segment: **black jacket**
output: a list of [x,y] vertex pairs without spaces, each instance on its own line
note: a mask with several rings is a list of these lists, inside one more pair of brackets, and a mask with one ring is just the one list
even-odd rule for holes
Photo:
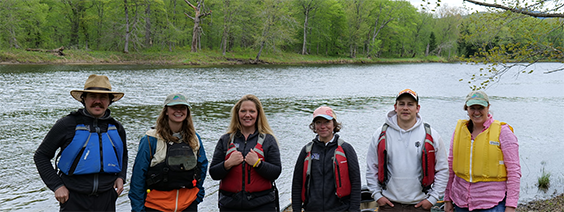
[[[351,183],[351,196],[341,198],[337,198],[335,184],[335,175],[333,171],[333,156],[338,144],[336,142],[340,135],[335,134],[334,141],[326,145],[317,138],[313,139],[311,169],[309,197],[306,193],[306,200],[303,206],[305,211],[360,211],[361,191],[361,181],[358,160],[355,150],[349,143],[345,142],[341,145],[347,157],[349,176]],[[303,176],[304,162],[306,155],[305,145],[301,151],[296,162],[292,184],[292,205],[293,211],[301,211],[302,205],[301,195],[303,184]]]
[[[222,208],[233,208],[238,210],[243,209],[252,209],[268,203],[274,202],[276,197],[275,192],[254,192],[259,194],[254,194],[248,195],[243,191],[236,194],[229,194],[220,190],[219,195],[219,203]],[[281,164],[279,148],[274,136],[267,134],[263,143],[263,147],[265,160],[256,168],[256,172],[264,178],[273,182],[279,177],[282,168]],[[210,177],[215,180],[221,180],[226,177],[230,170],[226,170],[224,166],[227,148],[230,141],[230,134],[224,134],[219,140],[214,151],[213,158],[209,170]],[[239,145],[237,149],[239,151],[245,156],[251,149],[255,147],[258,140],[258,132],[251,134],[246,141],[244,137],[241,133],[237,132],[235,136],[234,143]],[[249,195],[253,198],[248,199]]]
[[[80,109],[58,120],[48,133],[36,151],[34,157],[35,164],[42,179],[49,189],[54,191],[64,185],[68,190],[85,194],[94,194],[103,192],[112,189],[115,181],[118,177],[123,179],[125,184],[127,169],[128,155],[126,141],[126,134],[122,125],[110,116],[110,110],[107,110],[103,117],[99,118],[95,118],[88,114],[85,109]],[[113,124],[116,126],[123,143],[123,160],[122,169],[120,173],[116,174],[99,173],[95,174],[77,175],[68,176],[54,169],[51,160],[59,148],[62,150],[71,142],[75,134],[75,129],[77,124],[76,117],[81,117],[86,125],[93,125],[97,124],[100,128],[102,132],[106,132],[109,123]]]

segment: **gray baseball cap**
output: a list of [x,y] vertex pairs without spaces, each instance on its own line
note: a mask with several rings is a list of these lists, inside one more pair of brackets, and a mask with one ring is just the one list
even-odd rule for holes
[[165,106],[184,105],[190,107],[190,105],[184,95],[180,93],[172,93],[167,96],[165,101],[164,104]]
[[473,105],[480,105],[486,107],[489,105],[489,99],[486,93],[482,91],[471,91],[467,96],[465,105],[469,107]]

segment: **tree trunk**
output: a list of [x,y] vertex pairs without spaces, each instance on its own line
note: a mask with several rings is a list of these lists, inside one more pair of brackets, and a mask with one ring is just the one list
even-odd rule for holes
[[20,47],[18,44],[18,42],[16,38],[15,33],[13,29],[13,26],[11,26],[9,32],[10,30],[11,38],[12,36],[10,44],[11,48],[12,46],[17,49],[21,48]]
[[[85,39],[84,45],[84,49],[88,51],[89,49],[89,44],[90,36],[88,32],[88,28],[86,23],[82,23],[81,26],[82,29],[84,33]],[[81,18],[81,20],[84,20],[84,18]],[[82,15],[84,14],[83,12]]]
[[200,23],[199,12],[200,14],[199,10],[196,10],[196,13],[194,21],[193,34],[191,45],[191,52],[197,52],[199,33],[199,25]]
[[307,40],[307,33],[308,23],[308,19],[309,11],[307,10],[306,9],[305,14],[304,26],[303,33],[303,42],[302,51],[302,55],[305,55],[307,52],[306,48]]
[[147,2],[147,6],[145,12],[145,45],[146,47],[150,47],[152,43],[151,40],[151,28],[150,15],[151,11],[150,7],[151,5],[150,1],[145,1]]
[[260,46],[259,51],[255,59],[255,62],[258,62],[262,52],[265,42],[266,41],[262,41],[261,45]]
[[270,29],[271,19],[270,21],[271,16],[269,14],[266,19],[267,23],[266,27],[263,32],[262,34],[261,41],[262,39],[259,51],[255,59],[255,63],[258,62],[265,44],[265,39],[267,39],[266,37]]
[[224,25],[222,40],[222,55],[225,56],[226,54],[227,47],[228,33],[226,28],[228,27]]
[[129,25],[128,11],[127,0],[124,0],[125,15],[126,29],[125,39],[124,48],[123,52],[125,53],[129,53],[128,47],[129,43],[129,38],[130,34]]
[[[71,20],[70,38],[69,45],[70,47],[74,47],[78,46],[79,28],[78,12],[74,8],[72,10],[71,8],[72,14],[70,18]],[[71,6],[72,8],[72,3],[69,3]]]
[[186,13],[184,14],[187,16],[193,20],[194,20],[193,34],[191,46],[191,52],[196,52],[198,51],[198,47],[200,47],[201,30],[200,23],[201,18],[211,14],[211,11],[206,13],[202,13],[203,1],[204,0],[199,0],[195,6],[188,1],[189,0],[184,0],[186,3],[194,9],[195,13],[194,17],[191,16]]
[[230,17],[231,19],[231,13],[230,0],[224,0],[224,5],[222,6],[226,9],[224,11],[225,13],[223,22],[223,26],[222,45],[222,53],[224,57],[226,54],[227,46],[227,42],[229,34],[229,23],[231,22]]

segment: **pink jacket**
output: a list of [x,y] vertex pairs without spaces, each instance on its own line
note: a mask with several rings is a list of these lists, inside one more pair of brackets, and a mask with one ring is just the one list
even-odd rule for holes
[[[454,134],[451,139],[448,159],[449,171],[449,178],[444,198],[445,201],[451,201],[459,207],[463,208],[467,208],[471,211],[477,209],[486,209],[494,207],[505,198],[506,200],[506,206],[513,207],[517,207],[518,203],[520,188],[521,167],[519,161],[519,150],[518,141],[516,137],[507,125],[502,125],[500,136],[500,144],[503,154],[507,172],[507,181],[497,182],[483,182],[471,183],[455,175],[452,168],[453,156],[452,158]],[[488,119],[484,124],[484,130],[488,128],[494,120],[492,115],[488,113]]]

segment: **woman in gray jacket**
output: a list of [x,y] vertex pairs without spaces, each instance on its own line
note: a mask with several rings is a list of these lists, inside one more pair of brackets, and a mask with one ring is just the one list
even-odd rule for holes
[[330,107],[322,106],[315,110],[313,114],[313,120],[310,125],[310,129],[317,134],[315,138],[303,147],[296,162],[292,185],[292,207],[293,211],[301,211],[302,207],[305,211],[360,211],[360,196],[361,184],[360,173],[357,155],[353,147],[342,139],[335,133],[340,131],[342,125],[337,122],[335,113]]

